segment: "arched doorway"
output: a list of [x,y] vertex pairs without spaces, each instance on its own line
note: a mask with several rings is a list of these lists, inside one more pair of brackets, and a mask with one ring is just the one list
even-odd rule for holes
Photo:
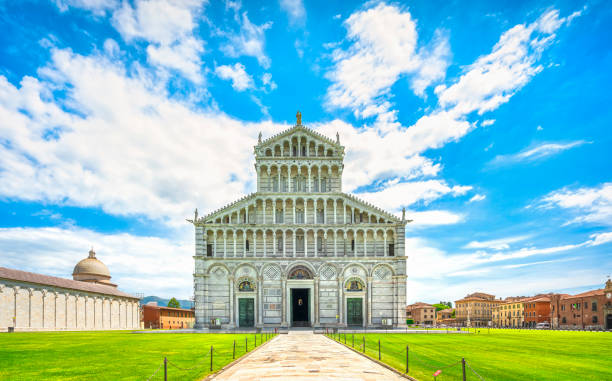
[[[311,283],[314,276],[310,269],[304,266],[298,265],[290,270],[288,276],[288,281],[300,281],[298,282],[293,282],[294,286],[290,288],[291,311],[291,326],[296,327],[306,327],[310,326],[310,306],[311,292],[310,288],[304,287]],[[300,282],[302,281],[311,281],[311,282]]]
[[612,330],[612,313],[608,313],[606,319],[606,329],[608,330]]

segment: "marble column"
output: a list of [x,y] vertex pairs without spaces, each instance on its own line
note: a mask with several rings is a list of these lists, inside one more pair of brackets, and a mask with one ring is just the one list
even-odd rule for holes
[[366,257],[367,255],[367,231],[364,230],[363,233],[364,245],[364,252],[363,256]]
[[236,251],[237,230],[233,230],[233,255],[235,258],[237,254]]
[[337,224],[337,219],[336,206],[337,200],[333,200],[333,223],[336,224]]
[[223,232],[223,246],[224,248],[223,253],[223,257],[224,259],[227,255],[226,256],[227,250],[227,230],[224,229]]
[[256,229],[253,233],[253,257],[255,257],[258,255],[256,254],[257,248],[257,244],[256,237],[257,231]]
[[287,324],[286,310],[287,302],[286,298],[287,288],[287,279],[284,275],[281,279],[281,285],[282,295],[281,306],[282,312],[281,310],[282,321],[281,326],[286,328]]
[[319,295],[320,281],[320,277],[315,275],[314,280],[314,293],[313,297],[314,301],[314,305],[315,323],[314,322],[315,327],[320,325],[320,302]]
[[367,277],[367,322],[368,326],[372,326],[372,277]]
[[283,257],[286,257],[286,232],[285,230],[281,231],[283,232]]
[[13,313],[14,311],[13,318],[13,327],[17,328],[17,322],[16,317],[17,319],[17,299],[20,288],[19,286],[16,286],[13,288],[14,292],[14,308]]
[[260,275],[257,279],[257,316],[257,322],[260,327],[263,323],[263,296],[262,298],[263,291],[262,293],[263,285],[263,279]]
[[233,275],[228,277],[229,285],[229,323],[231,327],[235,326],[234,295],[234,279]]
[[383,256],[387,256],[387,233],[385,230],[384,234],[383,249]]
[[29,288],[28,291],[29,299],[29,313],[28,311],[29,317],[28,324],[28,328],[32,328],[31,321],[31,311],[32,301],[32,297],[34,290],[33,288]]
[[338,312],[337,315],[339,315],[339,321],[338,323],[342,325],[344,322],[344,305],[343,301],[344,295],[344,278],[340,276],[339,278],[338,276],[338,304],[337,308]]
[[276,231],[273,231],[273,247],[272,254],[274,257],[277,251],[277,240]]
[[42,289],[44,290],[41,290],[42,312],[42,317],[41,328],[45,329],[45,299],[47,294],[47,290],[46,289]]

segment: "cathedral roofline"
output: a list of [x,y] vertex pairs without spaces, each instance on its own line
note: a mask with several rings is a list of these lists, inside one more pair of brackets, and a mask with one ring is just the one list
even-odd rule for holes
[[211,218],[243,201],[259,196],[266,197],[284,196],[301,197],[318,197],[330,195],[331,196],[343,196],[356,202],[364,205],[398,223],[403,223],[405,224],[413,220],[403,220],[391,213],[351,194],[342,192],[312,193],[271,193],[255,192],[247,195],[216,210],[199,218],[195,217],[193,220],[187,219],[185,220],[194,224],[204,224],[207,219]]

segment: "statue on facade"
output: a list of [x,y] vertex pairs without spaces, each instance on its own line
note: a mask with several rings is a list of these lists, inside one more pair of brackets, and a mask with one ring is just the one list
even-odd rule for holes
[[402,209],[402,221],[405,221],[405,214],[406,210],[404,206]]
[[336,143],[339,144],[340,144],[340,141],[339,134],[337,131],[336,136]]
[[262,141],[262,134],[263,133],[259,132],[258,141],[258,143],[261,143]]
[[295,124],[300,125],[302,124],[301,118],[302,116],[299,110],[298,110],[296,115],[297,123]]
[[196,208],[194,212],[194,222],[197,222],[198,216],[198,209]]

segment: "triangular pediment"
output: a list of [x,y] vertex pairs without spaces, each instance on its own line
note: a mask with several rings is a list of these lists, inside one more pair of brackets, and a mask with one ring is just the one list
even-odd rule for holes
[[316,132],[302,125],[296,125],[280,133],[272,136],[262,141],[255,146],[256,150],[274,147],[277,144],[286,140],[290,140],[297,135],[307,135],[313,140],[323,144],[330,145],[343,151],[344,147],[335,140],[331,139],[326,136]]

